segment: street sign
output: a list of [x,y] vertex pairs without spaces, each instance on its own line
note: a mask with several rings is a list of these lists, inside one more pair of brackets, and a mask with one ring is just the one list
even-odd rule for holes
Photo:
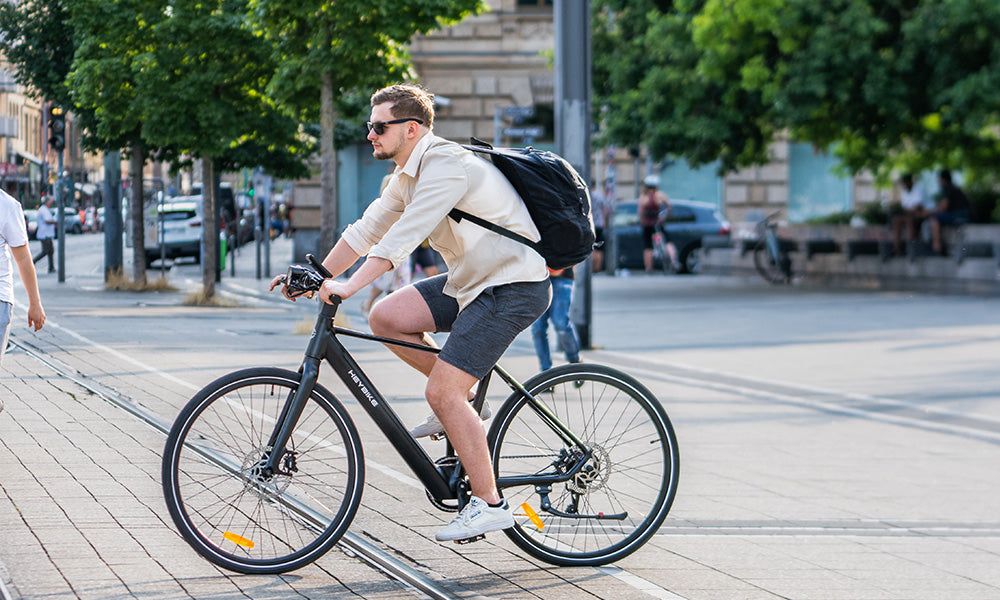
[[536,138],[541,137],[544,133],[544,126],[518,126],[516,127],[505,127],[501,130],[503,135],[507,137],[529,137]]
[[514,118],[520,117],[521,118],[528,118],[534,116],[535,112],[534,106],[507,106],[502,108],[503,116]]

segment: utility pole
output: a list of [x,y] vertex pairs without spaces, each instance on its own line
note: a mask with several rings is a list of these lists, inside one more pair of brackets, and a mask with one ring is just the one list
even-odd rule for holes
[[[591,65],[590,0],[554,0],[555,55],[555,128],[557,153],[563,157],[578,171],[589,186],[590,178],[590,140],[591,126],[590,111]],[[584,272],[575,281],[576,298],[573,304],[572,315],[583,348],[592,348],[591,331],[592,316],[591,263],[589,259],[579,268]]]

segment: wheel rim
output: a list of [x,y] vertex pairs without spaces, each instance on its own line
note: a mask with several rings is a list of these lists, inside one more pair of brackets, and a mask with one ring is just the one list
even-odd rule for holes
[[269,476],[259,470],[273,424],[292,388],[288,381],[272,378],[239,381],[208,397],[187,419],[175,453],[171,489],[180,511],[178,526],[197,549],[211,559],[239,565],[277,566],[281,570],[291,569],[295,563],[309,561],[329,549],[346,528],[357,504],[351,500],[361,494],[356,467],[358,457],[342,418],[314,396],[307,405],[289,443],[289,452],[282,458],[284,473]]
[[[554,380],[553,392],[539,395],[543,402],[587,444],[592,456],[580,473],[568,482],[554,484],[548,498],[554,508],[563,513],[628,515],[619,519],[577,519],[557,516],[543,509],[540,495],[533,487],[510,487],[502,492],[514,511],[516,527],[507,531],[515,542],[544,559],[561,564],[610,562],[636,549],[652,535],[668,511],[674,495],[677,478],[676,444],[669,426],[635,399],[640,393],[617,380],[595,373],[567,374]],[[498,475],[549,472],[564,446],[530,408],[522,404],[522,408],[507,415],[500,427],[494,451],[494,460]]]

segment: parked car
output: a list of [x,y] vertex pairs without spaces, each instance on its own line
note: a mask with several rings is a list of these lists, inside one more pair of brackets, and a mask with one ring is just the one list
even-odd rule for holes
[[[83,228],[80,216],[75,210],[67,210],[64,215],[64,226],[67,233],[77,234],[82,233]],[[27,209],[23,211],[26,222],[26,227],[29,241],[37,239],[37,209]],[[52,210],[53,214],[57,211],[54,207]],[[58,230],[55,235],[58,237]]]
[[[254,231],[254,222],[251,213],[248,217],[242,207],[237,206],[236,196],[231,184],[227,182],[221,182],[217,202],[220,208],[220,225],[224,227],[230,239],[236,241],[236,248],[253,239]],[[201,184],[193,184],[193,194],[202,194]]]
[[67,233],[76,234],[81,234],[83,231],[83,225],[81,217],[78,211],[66,209],[64,213],[64,228]]
[[[663,225],[668,241],[672,242],[677,250],[682,273],[692,274],[699,271],[700,250],[702,245],[702,238],[707,235],[729,236],[731,227],[714,205],[686,200],[671,200],[672,208],[668,215],[661,214],[661,219],[665,218]],[[615,206],[612,222],[614,233],[612,242],[617,252],[617,267],[627,269],[644,269],[642,229],[639,219],[637,202],[625,202]]]
[[[200,196],[173,197],[170,202],[163,204],[162,211],[157,211],[157,236],[155,241],[147,242],[145,250],[147,267],[163,256],[170,259],[193,257],[196,261],[200,261],[200,256],[202,233],[202,222],[201,213],[202,201]],[[161,215],[163,220],[162,232],[158,222]],[[160,246],[161,240],[163,244],[162,252]]]

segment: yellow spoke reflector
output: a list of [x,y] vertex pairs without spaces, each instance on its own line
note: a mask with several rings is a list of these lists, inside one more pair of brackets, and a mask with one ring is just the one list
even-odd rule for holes
[[255,546],[254,542],[237,534],[227,531],[223,535],[224,538],[238,545],[248,548],[252,548]]
[[538,515],[527,502],[521,504],[521,507],[534,525],[536,526],[538,530],[542,530],[544,526],[543,522]]

